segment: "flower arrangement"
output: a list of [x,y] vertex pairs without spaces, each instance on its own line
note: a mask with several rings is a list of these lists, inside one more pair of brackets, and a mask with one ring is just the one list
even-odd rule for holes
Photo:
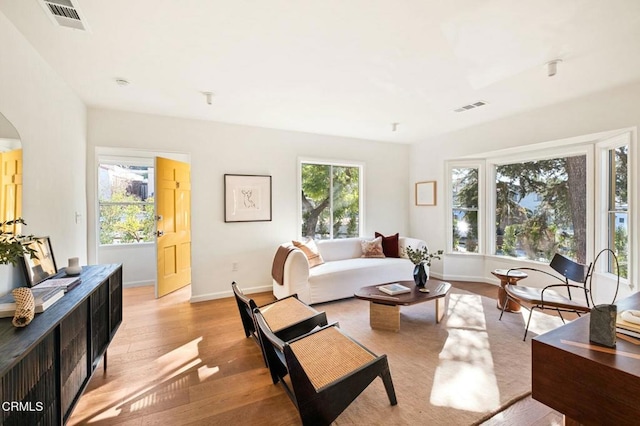
[[432,260],[436,259],[440,260],[444,250],[438,250],[434,253],[429,252],[428,248],[425,246],[422,247],[417,249],[413,249],[412,247],[406,247],[403,254],[411,260],[414,265],[418,265],[422,263],[426,264],[426,266],[431,266]]

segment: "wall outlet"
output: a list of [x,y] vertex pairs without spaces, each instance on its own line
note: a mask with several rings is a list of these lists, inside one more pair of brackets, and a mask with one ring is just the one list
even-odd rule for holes
[[238,270],[238,262],[233,262],[232,265],[232,272],[237,272]]

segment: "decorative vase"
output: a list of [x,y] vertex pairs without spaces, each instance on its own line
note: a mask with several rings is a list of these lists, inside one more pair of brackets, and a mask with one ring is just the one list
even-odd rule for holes
[[421,288],[425,286],[429,278],[429,267],[424,263],[420,263],[415,266],[413,274],[414,280],[417,287]]
[[80,265],[79,264],[79,258],[75,257],[76,258],[69,258],[68,263],[69,261],[68,266],[65,271],[67,275],[73,276],[78,275],[80,274],[82,269]]

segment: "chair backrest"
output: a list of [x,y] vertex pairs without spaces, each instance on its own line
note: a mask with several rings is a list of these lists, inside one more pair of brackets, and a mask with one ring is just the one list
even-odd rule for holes
[[237,285],[234,280],[232,283],[232,287],[239,311],[240,316],[245,330],[246,337],[248,337],[256,331],[253,316],[253,311],[257,306],[253,299],[248,297],[239,289]]
[[590,273],[590,264],[589,266],[578,263],[561,255],[556,253],[552,259],[550,265],[550,267],[566,278],[572,281],[583,284],[586,283]]

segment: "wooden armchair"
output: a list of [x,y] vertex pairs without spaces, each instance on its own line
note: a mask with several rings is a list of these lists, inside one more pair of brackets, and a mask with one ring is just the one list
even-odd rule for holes
[[[502,304],[501,320],[508,300],[510,300],[529,310],[529,317],[527,321],[523,341],[526,338],[532,315],[534,309],[551,309],[557,311],[564,324],[565,320],[561,312],[571,312],[580,316],[581,313],[588,313],[592,310],[589,303],[590,297],[590,290],[587,285],[588,280],[592,272],[591,268],[592,264],[584,265],[573,261],[561,255],[556,253],[552,259],[549,266],[561,275],[561,277],[539,269],[526,267],[509,269],[509,271],[520,270],[534,271],[553,278],[559,282],[541,288],[510,284],[505,286],[505,298]],[[571,293],[572,289],[584,295],[584,302],[580,300],[574,300]],[[570,281],[577,283],[573,285]]]
[[[381,377],[391,405],[396,405],[397,401],[386,355],[377,356],[361,345],[340,331],[336,323],[326,326],[287,342],[277,337],[272,331],[260,311],[256,309],[255,316],[260,336],[263,341],[268,364],[274,385],[280,382],[298,410],[304,425],[329,425],[363,392],[376,377]],[[291,386],[284,380],[288,374]]]
[[238,287],[236,283],[232,281],[232,287],[243,325],[246,337],[253,337],[260,346],[266,363],[264,348],[258,335],[254,315],[254,311],[258,309],[267,317],[272,325],[274,333],[283,340],[289,340],[308,332],[316,327],[327,325],[326,312],[320,312],[298,300],[296,295],[289,296],[262,306],[258,308],[255,301],[244,294]]

